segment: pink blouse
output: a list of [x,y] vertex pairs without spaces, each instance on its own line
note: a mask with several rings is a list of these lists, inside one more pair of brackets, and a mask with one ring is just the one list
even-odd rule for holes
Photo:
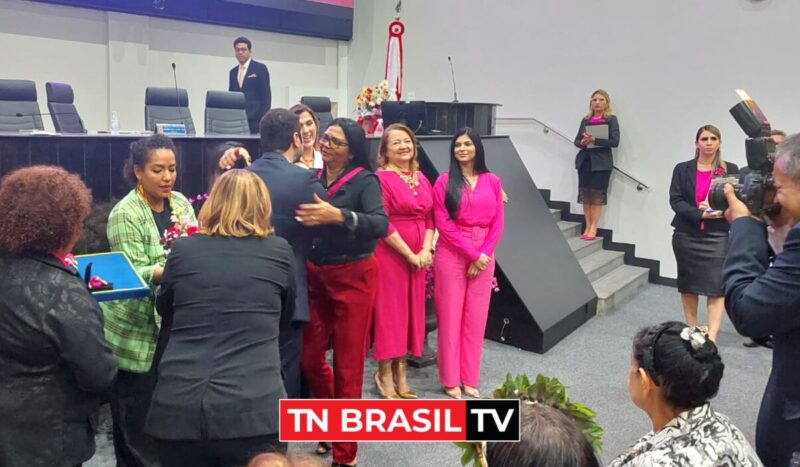
[[696,170],[696,188],[695,193],[696,207],[706,200],[711,183],[712,179],[712,171],[706,171]]
[[[503,232],[504,224],[504,208],[501,181],[495,174],[488,172],[479,175],[474,190],[465,184],[459,205],[456,220],[451,219],[445,205],[446,190],[449,177],[447,172],[440,175],[434,186],[434,212],[435,224],[440,234],[439,241],[444,241],[461,252],[474,263],[483,253],[491,258]],[[480,227],[488,229],[483,245],[478,249],[462,235],[461,228]]]

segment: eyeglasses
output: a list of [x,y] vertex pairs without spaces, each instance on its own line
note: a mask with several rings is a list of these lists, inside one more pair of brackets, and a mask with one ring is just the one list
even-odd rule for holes
[[340,140],[337,138],[327,135],[329,134],[324,134],[320,139],[320,143],[326,143],[338,148],[348,146],[347,142]]

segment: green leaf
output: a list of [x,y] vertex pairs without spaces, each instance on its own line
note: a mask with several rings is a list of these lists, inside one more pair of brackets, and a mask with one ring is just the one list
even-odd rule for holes
[[466,449],[465,447],[460,460],[462,466],[466,465],[472,461],[474,461],[476,456],[476,450],[474,444],[470,443],[465,443],[470,445]]

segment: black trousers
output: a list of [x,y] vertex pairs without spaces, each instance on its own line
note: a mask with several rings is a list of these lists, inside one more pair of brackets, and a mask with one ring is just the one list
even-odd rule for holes
[[756,428],[756,450],[758,455],[765,467],[785,467],[789,465],[793,452],[800,451],[800,403],[787,400],[782,394],[776,383],[777,379],[773,370],[763,397]]
[[278,434],[232,439],[178,440],[157,440],[159,455],[163,467],[233,467],[246,466],[252,458],[261,453],[274,452],[287,453],[287,444],[278,441]]
[[259,134],[260,132],[259,123],[260,125],[260,118],[255,118],[257,119],[248,119],[248,123],[250,130],[251,134]]
[[284,381],[284,386],[287,394],[287,398],[296,399],[307,397],[308,391],[307,387],[304,383],[300,366],[300,357],[302,349],[303,337],[303,332],[306,322],[293,322],[289,328],[285,330],[281,330],[279,337],[279,342],[281,365]]
[[119,370],[116,381],[113,387],[110,400],[113,429],[113,441],[116,459],[118,467],[156,467],[160,466],[155,440],[143,432],[144,423],[148,412],[155,383],[155,367],[147,373],[135,373]]

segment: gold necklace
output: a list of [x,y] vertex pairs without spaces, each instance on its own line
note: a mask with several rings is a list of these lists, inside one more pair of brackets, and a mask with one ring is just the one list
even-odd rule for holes
[[386,168],[396,173],[407,186],[413,192],[414,196],[418,195],[416,188],[419,184],[419,178],[418,171],[414,171],[409,175],[402,171],[402,169],[393,164],[390,163],[386,165]]

